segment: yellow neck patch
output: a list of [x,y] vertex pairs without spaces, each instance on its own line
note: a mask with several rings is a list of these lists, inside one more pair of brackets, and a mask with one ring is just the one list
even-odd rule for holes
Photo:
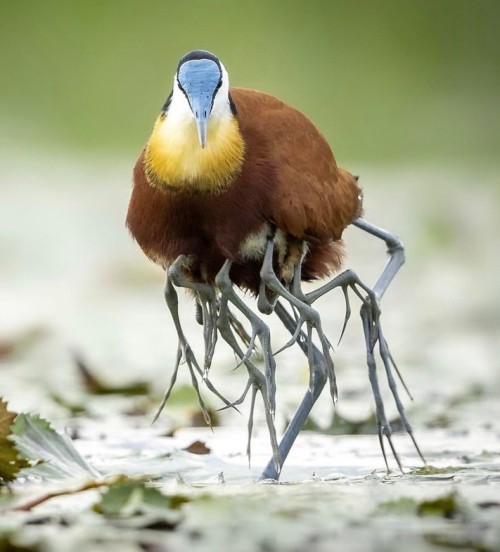
[[233,117],[220,120],[209,120],[205,149],[201,149],[194,120],[169,121],[168,114],[158,117],[145,151],[145,171],[150,184],[159,187],[182,189],[193,189],[216,192],[225,189],[240,171],[244,156],[244,144],[237,120]]

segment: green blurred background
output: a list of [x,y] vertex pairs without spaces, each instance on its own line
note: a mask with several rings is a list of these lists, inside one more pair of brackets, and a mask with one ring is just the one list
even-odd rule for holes
[[[341,165],[362,177],[366,217],[372,222],[396,232],[404,240],[408,261],[384,300],[384,322],[394,354],[412,377],[411,388],[431,393],[436,372],[462,392],[470,380],[489,389],[495,380],[500,394],[500,313],[498,237],[500,233],[500,101],[500,0],[345,1],[127,0],[21,0],[0,2],[0,306],[0,365],[2,342],[15,343],[39,328],[44,328],[43,352],[33,347],[16,363],[2,373],[0,393],[18,402],[15,408],[50,413],[56,408],[50,398],[41,406],[40,392],[76,373],[68,349],[81,351],[110,380],[121,384],[142,374],[161,394],[174,362],[176,337],[162,298],[163,271],[147,261],[124,227],[133,165],[170,90],[178,59],[191,49],[204,48],[216,53],[226,65],[233,84],[264,90],[305,111],[327,136]],[[352,228],[346,230],[347,267],[354,269],[366,283],[375,282],[385,262],[384,244]],[[367,385],[361,325],[353,320],[346,333],[337,361],[350,375],[338,374],[342,384]],[[295,378],[292,408],[308,381],[307,362],[294,352],[280,358],[286,386]],[[343,322],[343,297],[339,292],[319,307],[328,335],[335,341]],[[202,334],[192,318],[192,303],[184,293],[182,310],[194,347],[202,348]],[[223,374],[235,359],[222,347],[219,367]],[[277,324],[272,338],[283,345],[288,338]],[[235,393],[233,380],[222,378],[231,398]],[[75,380],[60,388],[79,388]],[[370,415],[371,399],[363,403]],[[444,392],[456,392],[450,384]]]
[[11,148],[70,150],[102,155],[134,154],[141,148],[170,87],[178,59],[189,50],[203,48],[214,52],[226,64],[232,84],[268,91],[306,112],[330,139],[340,162],[386,163],[407,162],[471,163],[496,161],[500,145],[500,2],[496,0],[396,0],[317,1],[155,0],[18,1],[0,3],[0,57],[2,72],[0,91],[0,143]]

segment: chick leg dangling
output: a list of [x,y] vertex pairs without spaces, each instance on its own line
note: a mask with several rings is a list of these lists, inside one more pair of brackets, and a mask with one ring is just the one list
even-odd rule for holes
[[[217,324],[219,332],[240,360],[246,366],[249,376],[249,381],[241,398],[229,406],[235,406],[242,403],[251,387],[252,391],[251,406],[248,427],[248,437],[247,454],[250,460],[250,448],[253,425],[253,417],[255,401],[257,392],[261,393],[263,399],[265,416],[269,432],[273,454],[271,463],[275,472],[279,474],[282,464],[278,448],[276,433],[274,423],[275,401],[275,363],[271,348],[269,327],[237,296],[230,275],[231,261],[226,260],[216,277],[216,284],[221,294],[219,305],[219,316]],[[229,301],[250,321],[252,328],[252,336],[248,351],[244,354],[231,329],[231,324],[228,306]],[[259,371],[249,359],[256,336],[260,339],[266,366],[266,375]]]
[[[194,284],[181,276],[181,270],[182,266],[186,261],[186,257],[181,254],[171,266],[167,272],[164,293],[165,300],[169,309],[178,337],[178,346],[175,364],[170,383],[164,394],[153,421],[157,420],[167,401],[175,384],[177,378],[179,366],[183,361],[186,363],[190,373],[192,383],[196,393],[200,407],[207,425],[211,426],[211,422],[209,414],[204,401],[201,395],[198,377],[206,384],[207,388],[227,405],[231,404],[228,400],[219,393],[208,378],[207,362],[205,360],[205,369],[202,370],[186,338],[180,321],[178,309],[178,296],[174,286],[174,281],[178,286],[191,288],[198,292],[202,290],[201,286],[209,286],[205,284]],[[207,289],[203,288],[204,292],[209,295]],[[215,338],[212,345],[215,346]],[[207,341],[205,341],[206,347],[207,352]],[[208,343],[211,347],[212,341]],[[214,328],[216,333],[215,321]]]

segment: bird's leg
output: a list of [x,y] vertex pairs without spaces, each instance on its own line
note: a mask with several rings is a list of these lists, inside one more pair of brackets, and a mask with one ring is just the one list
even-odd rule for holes
[[[266,251],[260,274],[261,280],[265,285],[268,288],[277,295],[285,299],[296,308],[300,315],[299,321],[297,325],[298,329],[305,320],[308,330],[308,357],[310,369],[313,372],[315,359],[313,353],[312,330],[314,329],[318,336],[321,347],[329,381],[330,381],[330,390],[333,400],[336,401],[337,395],[337,388],[333,360],[330,353],[331,346],[323,332],[321,321],[319,314],[316,310],[312,308],[300,288],[300,283],[294,281],[292,289],[295,293],[289,292],[275,274],[273,266],[273,257],[274,243],[270,238],[267,244]],[[300,278],[300,272],[295,274]]]
[[[309,387],[295,414],[289,424],[278,447],[280,460],[283,464],[298,435],[305,423],[313,406],[320,395],[328,379],[327,370],[324,356],[314,344],[311,344],[308,338],[300,329],[295,341],[296,341],[306,356],[310,356],[312,351],[313,362],[311,366]],[[297,324],[284,307],[279,300],[275,306],[275,312],[287,329],[292,335],[296,333]],[[270,479],[278,480],[279,476],[279,472],[275,468],[274,460],[270,460],[260,477],[261,480]]]
[[[263,398],[265,415],[270,437],[273,454],[273,458],[270,464],[275,473],[279,474],[282,464],[278,450],[278,447],[273,412],[269,399],[268,382],[266,378],[255,366],[249,359],[238,344],[231,328],[233,324],[230,318],[232,315],[229,311],[227,293],[222,292],[219,305],[219,316],[217,322],[217,326],[222,337],[246,366],[249,376],[248,382],[242,395],[239,399],[229,406],[235,406],[241,404],[245,399],[251,387],[252,390],[251,407],[249,416],[248,427],[247,455],[250,463],[251,451],[251,441],[253,426],[254,405],[255,405],[256,394],[259,390]],[[229,285],[225,282],[221,285],[224,290]],[[218,285],[222,282],[218,281]]]
[[232,303],[250,322],[252,329],[252,334],[247,353],[240,355],[238,349],[232,348],[244,364],[247,361],[254,349],[254,344],[257,337],[260,341],[265,362],[268,399],[271,414],[274,418],[276,401],[275,396],[276,392],[275,375],[275,360],[271,349],[270,332],[269,328],[242,300],[235,291],[229,274],[232,262],[227,259],[216,277],[216,284],[221,294],[221,306],[223,299]]
[[175,365],[169,386],[165,392],[154,419],[156,421],[164,407],[170,395],[176,381],[179,367],[183,359],[187,364],[191,377],[205,421],[209,425],[211,425],[211,420],[200,392],[197,378],[193,370],[201,372],[195,357],[190,346],[185,337],[180,321],[178,310],[178,295],[168,275],[167,275],[164,293],[165,299],[173,320],[178,336],[178,346]]
[[[373,288],[373,291],[380,300],[395,276],[405,261],[404,246],[398,237],[391,233],[375,226],[361,218],[357,218],[352,224],[376,237],[385,241],[390,258],[383,272]],[[395,370],[402,384],[410,398],[413,399],[396,365],[388,348],[387,342],[385,342],[383,348],[387,353],[385,358],[388,359]]]
[[[338,287],[342,288],[346,297],[346,316],[344,324],[344,328],[350,312],[347,289],[351,288],[362,300],[361,316],[364,330],[369,377],[375,402],[379,438],[385,460],[385,455],[382,436],[385,435],[388,441],[400,468],[401,464],[393,445],[391,437],[392,431],[389,423],[385,415],[383,403],[379,385],[374,352],[375,344],[379,341],[379,350],[386,372],[390,388],[393,395],[404,426],[415,444],[418,454],[422,456],[414,438],[412,430],[404,411],[392,373],[392,367],[399,373],[390,353],[386,340],[383,336],[380,321],[380,310],[379,301],[405,260],[403,246],[399,239],[385,230],[381,230],[362,219],[356,219],[353,224],[386,242],[390,258],[382,273],[373,288],[366,286],[353,271],[348,270],[341,274],[325,285],[307,295],[308,300],[312,303],[328,292]],[[368,296],[362,297],[358,289],[359,286]]]
[[207,375],[211,365],[217,339],[217,302],[215,292],[213,286],[205,283],[197,282],[193,282],[185,276],[183,269],[189,262],[189,258],[181,254],[168,269],[168,274],[172,283],[178,287],[182,287],[193,290],[196,295],[197,318],[199,320],[201,311],[205,349],[204,370]]
[[196,373],[200,376],[207,386],[209,390],[219,398],[227,405],[231,404],[228,400],[219,393],[202,370],[199,365],[189,344],[185,336],[180,320],[178,310],[178,296],[170,277],[167,273],[164,292],[164,296],[172,318],[178,337],[178,347],[175,364],[170,383],[164,395],[154,418],[153,423],[157,420],[167,401],[176,382],[179,367],[184,358],[188,367],[193,385],[206,423],[211,427],[211,420],[200,392],[198,381]]
[[386,244],[388,253],[390,258],[384,270],[372,289],[380,300],[393,279],[405,261],[404,246],[398,237],[391,233],[383,229],[376,227],[362,218],[358,218],[351,223],[357,227],[384,241]]
[[[395,276],[405,261],[404,246],[398,237],[387,231],[371,224],[362,218],[358,218],[352,223],[357,227],[384,241],[390,258],[383,271],[373,288],[374,292],[380,300]],[[425,459],[416,441],[412,428],[402,404],[392,372],[392,367],[395,370],[403,386],[410,397],[412,398],[389,350],[387,342],[383,335],[381,326],[379,325],[378,330],[379,352],[384,365],[389,387],[396,403],[397,409],[404,427],[412,440],[416,450],[424,464],[426,463]]]

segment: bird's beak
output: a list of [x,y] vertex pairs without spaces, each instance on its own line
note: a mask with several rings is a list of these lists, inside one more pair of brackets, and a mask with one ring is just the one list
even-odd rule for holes
[[189,98],[192,112],[196,122],[199,141],[202,148],[206,146],[208,122],[212,105],[211,95],[205,94],[198,94]]

